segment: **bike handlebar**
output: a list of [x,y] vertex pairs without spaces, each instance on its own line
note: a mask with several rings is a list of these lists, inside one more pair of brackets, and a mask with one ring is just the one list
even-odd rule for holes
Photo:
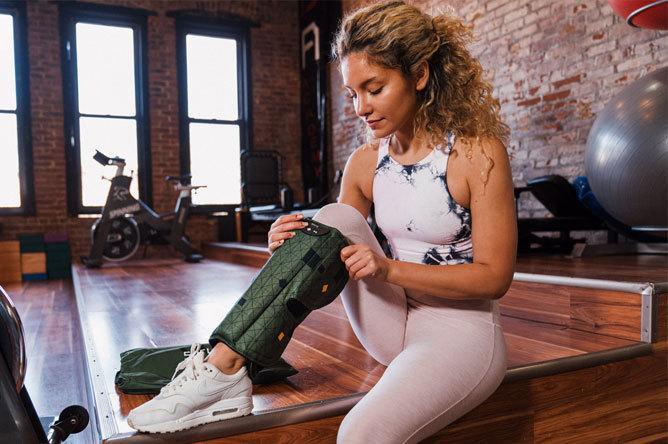
[[173,182],[178,181],[181,185],[186,185],[188,181],[192,178],[192,177],[191,173],[186,175],[178,176],[167,176],[166,175],[165,180],[169,182]]
[[118,164],[125,164],[125,159],[118,157],[111,158],[107,156],[98,150],[96,150],[96,152],[94,156],[93,157],[97,162],[104,166]]

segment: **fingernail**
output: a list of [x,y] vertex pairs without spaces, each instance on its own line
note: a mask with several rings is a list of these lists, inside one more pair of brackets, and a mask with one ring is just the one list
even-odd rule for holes
[[303,218],[303,214],[299,214],[295,217],[297,217],[297,219],[299,219]]
[[283,244],[284,242],[284,240],[280,240],[279,243],[279,244]]

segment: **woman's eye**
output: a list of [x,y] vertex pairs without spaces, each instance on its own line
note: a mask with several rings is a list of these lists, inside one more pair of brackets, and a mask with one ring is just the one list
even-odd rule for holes
[[371,91],[370,94],[375,95],[379,94],[383,89],[382,87],[380,88],[379,89],[375,91]]

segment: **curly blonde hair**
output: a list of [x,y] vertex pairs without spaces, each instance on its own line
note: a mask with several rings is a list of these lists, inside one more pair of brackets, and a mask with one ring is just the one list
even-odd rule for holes
[[[431,147],[438,146],[451,133],[467,142],[466,158],[472,160],[473,141],[483,137],[495,137],[506,144],[510,129],[500,118],[500,103],[492,94],[492,84],[483,78],[483,70],[479,61],[470,54],[466,46],[473,41],[472,27],[464,24],[460,19],[445,13],[432,16],[424,13],[419,9],[402,1],[389,1],[364,7],[351,12],[341,21],[331,48],[332,61],[342,62],[345,57],[356,52],[363,53],[375,64],[387,69],[397,69],[407,78],[417,78],[424,60],[428,63],[430,74],[427,86],[417,93],[419,106],[414,119],[414,137],[424,140]],[[481,175],[485,184],[494,163],[481,144],[486,165]]]

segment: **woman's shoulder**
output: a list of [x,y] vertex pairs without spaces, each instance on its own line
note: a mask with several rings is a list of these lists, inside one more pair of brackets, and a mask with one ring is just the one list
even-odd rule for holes
[[467,159],[469,161],[461,162],[470,190],[476,188],[480,185],[484,186],[488,181],[491,174],[507,174],[509,170],[509,156],[506,147],[500,139],[494,136],[482,136],[478,137],[464,137],[456,139],[452,149],[453,151]]
[[355,166],[365,170],[370,168],[375,169],[376,164],[380,147],[381,139],[376,139],[372,141],[361,145],[354,150],[350,157],[349,162],[354,163]]

